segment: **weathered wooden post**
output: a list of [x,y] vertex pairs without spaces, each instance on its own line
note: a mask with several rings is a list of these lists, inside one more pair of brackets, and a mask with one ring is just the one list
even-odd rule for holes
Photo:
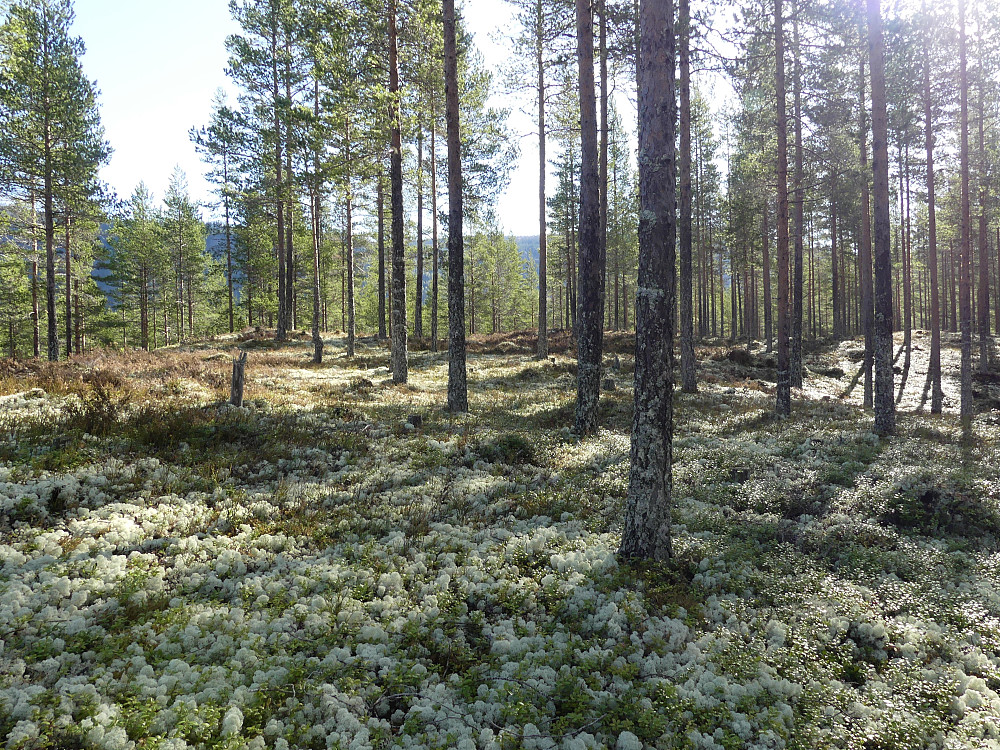
[[233,362],[233,371],[231,385],[231,395],[230,402],[233,406],[242,407],[245,377],[245,368],[247,361],[247,351],[242,351],[238,358],[234,357]]

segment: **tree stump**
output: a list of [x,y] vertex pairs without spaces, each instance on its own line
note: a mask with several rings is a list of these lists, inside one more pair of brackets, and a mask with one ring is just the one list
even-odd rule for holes
[[238,358],[234,357],[233,362],[233,371],[231,385],[231,391],[230,404],[237,407],[242,407],[243,403],[243,398],[245,378],[245,368],[247,361],[247,352],[243,351]]

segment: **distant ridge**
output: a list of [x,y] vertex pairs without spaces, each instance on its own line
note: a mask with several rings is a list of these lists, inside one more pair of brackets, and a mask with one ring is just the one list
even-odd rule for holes
[[531,262],[534,269],[537,271],[539,263],[539,235],[531,236],[515,236],[518,251],[522,258]]

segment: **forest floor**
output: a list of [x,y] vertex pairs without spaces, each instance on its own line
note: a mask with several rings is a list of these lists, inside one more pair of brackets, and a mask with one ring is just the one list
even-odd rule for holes
[[[674,559],[667,565],[632,565],[616,560],[627,482],[632,403],[630,337],[608,333],[605,362],[617,387],[602,394],[602,431],[583,441],[571,434],[576,368],[564,336],[554,338],[552,360],[534,361],[530,336],[477,337],[469,343],[470,415],[445,414],[447,354],[411,351],[409,385],[391,385],[386,346],[367,339],[349,362],[341,338],[328,336],[326,363],[312,366],[307,337],[282,346],[251,336],[144,354],[86,356],[55,365],[6,362],[0,369],[0,737],[6,748],[561,748],[858,748],[1000,748],[1000,426],[996,377],[977,380],[980,411],[966,441],[957,420],[957,341],[945,339],[946,414],[932,417],[923,396],[929,335],[915,334],[896,439],[879,440],[861,406],[857,341],[807,351],[808,376],[787,420],[773,418],[773,355],[733,350],[723,342],[700,348],[700,392],[676,395]],[[227,407],[231,354],[237,345],[249,350],[246,406]]]

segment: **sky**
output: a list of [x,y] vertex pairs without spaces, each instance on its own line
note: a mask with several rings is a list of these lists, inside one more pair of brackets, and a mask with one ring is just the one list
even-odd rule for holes
[[[127,198],[141,180],[161,199],[176,165],[185,171],[192,197],[207,204],[212,201],[211,187],[203,177],[204,167],[189,138],[190,129],[208,124],[214,94],[221,87],[233,92],[224,72],[227,60],[225,38],[239,29],[229,16],[227,0],[76,0],[74,32],[82,38],[87,50],[83,61],[84,71],[99,86],[102,123],[114,153],[101,176],[122,199]],[[533,136],[533,113],[521,112],[522,104],[508,96],[497,96],[492,103],[511,108],[510,128],[519,138],[522,153],[509,186],[499,202],[498,215],[506,231],[521,235],[538,234],[537,179],[537,136]],[[501,39],[494,39],[496,29],[506,29],[512,26],[512,10],[503,0],[467,0],[465,17],[489,68],[499,72],[507,55]]]

